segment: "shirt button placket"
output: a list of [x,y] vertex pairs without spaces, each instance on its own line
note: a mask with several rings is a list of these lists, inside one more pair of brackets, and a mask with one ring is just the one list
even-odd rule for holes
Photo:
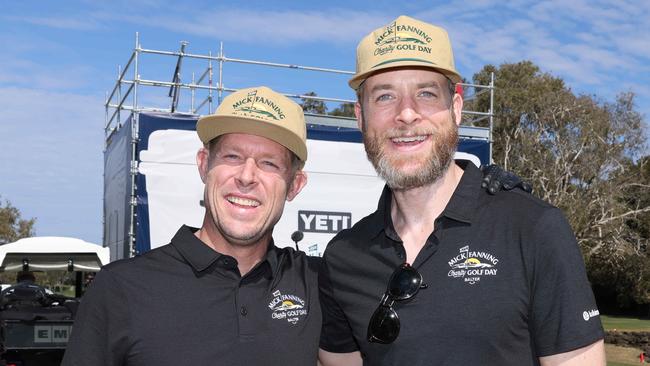
[[250,341],[254,339],[255,334],[257,334],[259,329],[255,325],[255,316],[250,312],[255,310],[252,302],[254,289],[248,286],[244,285],[241,282],[237,292],[237,308],[234,310],[239,313],[238,317],[240,336],[240,341]]

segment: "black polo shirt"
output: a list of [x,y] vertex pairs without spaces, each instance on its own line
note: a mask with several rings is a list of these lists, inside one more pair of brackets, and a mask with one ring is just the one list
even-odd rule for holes
[[134,258],[109,264],[99,272],[84,297],[76,318],[63,365],[89,366],[102,365],[312,365],[316,363],[321,321],[321,312],[318,300],[317,269],[304,253],[271,245],[265,259],[243,277],[239,274],[236,260],[232,257],[219,254],[196,238],[191,228],[183,226],[169,244]]
[[538,365],[538,357],[565,352],[588,345],[603,337],[598,311],[587,279],[582,258],[573,233],[560,210],[518,189],[491,195],[480,187],[481,172],[470,163],[456,162],[465,170],[461,180],[444,211],[435,221],[435,228],[413,263],[428,286],[410,300],[394,303],[401,323],[401,331],[396,341],[389,345],[370,343],[366,340],[368,323],[384,292],[391,273],[405,258],[404,248],[390,217],[391,191],[385,188],[376,211],[349,229],[341,232],[327,246],[319,279],[323,324],[320,347],[327,351],[340,353],[361,350],[365,365],[448,365],[517,366]]

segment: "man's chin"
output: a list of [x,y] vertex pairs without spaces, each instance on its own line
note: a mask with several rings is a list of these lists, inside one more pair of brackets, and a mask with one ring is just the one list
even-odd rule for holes
[[393,176],[399,175],[407,177],[420,175],[424,171],[428,170],[430,167],[430,162],[423,159],[415,159],[411,160],[401,159],[387,162],[384,165],[386,171],[390,171]]
[[240,246],[251,246],[259,243],[264,236],[264,234],[258,231],[238,232],[223,230],[222,235],[230,244]]
[[383,167],[377,170],[379,175],[387,184],[391,189],[398,190],[404,190],[416,188],[435,183],[442,177],[447,170],[449,165],[441,169],[434,169],[434,163],[430,161],[416,163],[410,162],[401,164],[389,165]]

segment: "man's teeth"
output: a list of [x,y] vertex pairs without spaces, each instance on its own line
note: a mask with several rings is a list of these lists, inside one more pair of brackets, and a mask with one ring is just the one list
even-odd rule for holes
[[407,137],[397,137],[390,139],[395,143],[401,143],[420,142],[426,140],[426,136],[409,136]]
[[254,200],[238,197],[228,196],[226,199],[230,202],[238,205],[245,206],[256,207],[260,205],[260,202]]

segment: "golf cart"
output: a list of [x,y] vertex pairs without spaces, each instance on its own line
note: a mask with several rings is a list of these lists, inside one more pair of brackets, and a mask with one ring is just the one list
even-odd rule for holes
[[[61,237],[33,237],[6,244],[0,246],[0,272],[17,273],[16,284],[4,288],[0,294],[0,365],[25,366],[36,365],[40,366],[59,365],[68,340],[79,301],[88,279],[110,260],[109,249],[77,239]],[[55,292],[35,282],[34,272],[46,273],[50,271],[67,271],[74,279],[74,290],[64,295]]]

